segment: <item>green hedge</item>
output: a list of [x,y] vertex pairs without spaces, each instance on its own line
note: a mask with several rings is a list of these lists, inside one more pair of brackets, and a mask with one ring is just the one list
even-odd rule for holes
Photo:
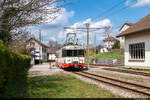
[[20,75],[17,73],[20,73],[27,72],[27,71],[30,67],[30,60],[31,60],[29,56],[23,55],[16,53],[13,52],[6,48],[3,44],[1,40],[0,41],[0,94],[3,94],[10,84],[13,84],[14,81],[18,81],[15,79],[17,79],[17,75]]

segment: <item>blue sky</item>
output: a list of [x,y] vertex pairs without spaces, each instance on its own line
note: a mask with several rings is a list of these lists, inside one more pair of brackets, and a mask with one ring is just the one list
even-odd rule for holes
[[[50,40],[57,41],[62,44],[65,40],[65,36],[67,32],[70,32],[70,30],[64,31],[63,27],[65,26],[78,27],[85,27],[84,23],[89,22],[91,25],[91,27],[98,27],[109,26],[113,27],[113,31],[110,35],[115,36],[120,33],[118,31],[121,26],[122,25],[126,22],[129,22],[134,23],[150,13],[150,0],[69,0],[74,4],[70,5],[69,5],[64,8],[62,8],[62,12],[56,20],[51,23],[43,24],[39,26],[33,27],[29,29],[36,37],[38,37],[38,33],[37,35],[39,28],[42,32],[43,42],[46,43]],[[97,34],[97,44],[101,44],[102,43],[102,39],[105,38],[104,33],[103,34],[101,30],[95,32],[91,32],[90,39],[92,45],[93,41],[93,34]],[[79,32],[73,31],[77,33],[79,40],[81,43],[86,44],[86,33],[84,32]],[[100,16],[99,15],[103,12],[107,10],[113,6],[121,2],[122,2],[118,7],[117,5],[114,9],[107,11],[107,12]],[[125,7],[126,7],[129,6],[128,8],[124,9],[121,8]],[[129,5],[133,4],[132,5],[132,6]]]
[[[90,18],[95,19],[96,16],[97,18],[98,16],[97,20],[103,20],[105,18],[109,18],[112,22],[113,24],[117,26],[117,25],[121,25],[125,22],[127,21],[132,22],[136,22],[140,19],[145,16],[149,13],[150,13],[150,8],[148,6],[150,5],[146,5],[144,4],[140,6],[134,7],[130,7],[126,9],[122,10],[122,11],[115,14],[112,14],[108,17],[104,17],[111,13],[111,12],[116,11],[122,8],[123,7],[127,6],[126,3],[128,0],[71,0],[75,3],[74,4],[67,7],[67,11],[75,11],[75,13],[74,17],[69,20],[70,22],[70,24],[72,24],[76,22],[86,20],[84,19]],[[98,17],[99,15],[106,10],[119,3],[121,1],[125,1],[118,7],[117,7],[111,11],[107,13],[104,14],[104,16],[100,17]],[[134,3],[138,1],[136,0],[131,0],[130,1]],[[150,3],[150,0],[146,0],[149,1]]]

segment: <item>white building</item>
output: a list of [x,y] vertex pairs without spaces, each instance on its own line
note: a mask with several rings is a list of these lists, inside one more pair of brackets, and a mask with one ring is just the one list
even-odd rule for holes
[[138,67],[150,67],[150,13],[149,15],[145,17],[136,23],[132,25],[128,28],[126,29],[117,36],[118,37],[123,37],[125,38],[125,42],[123,43],[125,43],[124,48],[125,46],[125,66]]
[[57,51],[62,47],[60,46],[54,46],[56,47],[52,47],[48,49],[48,59],[51,65],[55,65],[56,59],[56,51]]
[[[130,23],[126,22],[128,23],[126,23],[121,27],[119,31],[120,33],[120,34],[129,28],[134,24]],[[123,37],[120,37],[120,48],[123,49],[124,49],[125,43],[125,36],[121,36]]]
[[33,62],[34,64],[34,60],[38,60],[47,61],[48,59],[48,47],[44,44],[34,38],[30,38],[26,43],[27,43],[26,47],[27,49],[34,48],[34,50],[32,52],[35,57],[34,57],[32,61],[33,61],[32,64]]
[[108,37],[103,40],[103,45],[101,49],[100,48],[100,53],[107,52],[109,52],[112,48],[116,40],[114,37],[110,36]]

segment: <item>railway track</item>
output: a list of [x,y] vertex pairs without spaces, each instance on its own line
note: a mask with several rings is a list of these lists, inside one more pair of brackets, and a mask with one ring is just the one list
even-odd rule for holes
[[[149,78],[150,74],[150,73],[143,72],[133,71],[126,70],[120,69],[106,68],[102,68],[103,70],[107,70],[117,72],[126,73],[138,75],[144,76],[148,76]],[[95,64],[90,64],[90,67],[93,68],[95,67],[96,68],[103,66],[103,65]],[[116,67],[117,66],[113,66],[107,65],[109,66],[106,65],[106,67]],[[141,68],[140,70],[142,70]],[[105,65],[104,65],[104,66],[105,66]]]
[[[111,67],[122,66],[120,65],[108,64],[89,64],[89,66],[104,66]],[[86,65],[87,67],[87,64]]]
[[135,93],[142,94],[147,97],[150,97],[150,87],[145,86],[133,83],[128,82],[115,79],[99,75],[93,74],[94,73],[84,72],[72,72],[75,74],[88,78],[102,83],[110,85],[121,88],[122,89],[123,89],[135,92]]

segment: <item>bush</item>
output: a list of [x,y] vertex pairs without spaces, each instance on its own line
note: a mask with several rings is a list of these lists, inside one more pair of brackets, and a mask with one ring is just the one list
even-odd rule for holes
[[21,73],[27,72],[27,71],[30,67],[30,59],[31,61],[30,57],[26,56],[27,55],[23,55],[16,53],[14,53],[8,49],[3,45],[2,41],[0,41],[0,95],[1,95],[7,90],[9,85],[12,84],[13,86],[13,82],[18,81],[16,80],[18,75]]
[[10,32],[2,30],[0,30],[0,40],[3,40],[5,44],[4,45],[8,46],[8,44],[9,44],[11,40],[11,36]]

